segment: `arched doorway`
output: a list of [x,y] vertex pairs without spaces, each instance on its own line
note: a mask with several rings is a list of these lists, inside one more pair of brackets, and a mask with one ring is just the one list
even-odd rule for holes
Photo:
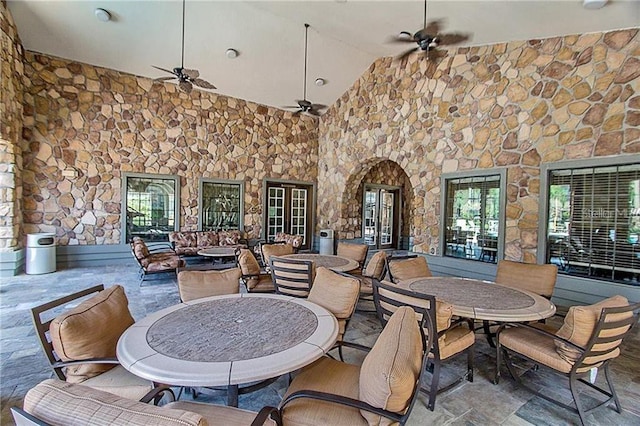
[[363,164],[361,170],[349,178],[345,194],[345,203],[342,210],[347,223],[340,237],[360,239],[365,243],[370,245],[372,249],[406,249],[409,245],[413,192],[411,182],[402,167],[393,161],[386,159],[378,159]]

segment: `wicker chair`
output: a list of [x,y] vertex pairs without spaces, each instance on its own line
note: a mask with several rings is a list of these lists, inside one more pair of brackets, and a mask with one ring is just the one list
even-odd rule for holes
[[361,366],[349,364],[327,357],[322,358],[302,370],[293,380],[287,391],[279,408],[283,423],[287,425],[380,425],[395,424],[404,425],[409,417],[418,395],[427,360],[422,329],[428,330],[428,336],[434,336],[434,323],[431,314],[423,314],[420,325],[416,320],[416,316],[412,309],[402,306],[390,319],[364,360]]
[[[415,293],[401,288],[389,282],[380,282],[375,279],[373,283],[374,299],[380,321],[384,325],[392,314],[401,306],[408,306],[414,309],[418,313],[426,309],[433,314],[437,332],[437,339],[433,339],[433,343],[430,347],[429,362],[429,368],[433,370],[430,386],[421,388],[422,392],[427,394],[429,398],[427,408],[433,412],[437,394],[447,391],[466,380],[473,383],[474,350],[475,338],[472,321],[459,321],[452,323],[452,308],[450,304],[437,300],[433,296]],[[442,362],[463,352],[467,354],[467,369],[464,375],[443,387],[439,387],[440,370]],[[468,328],[463,326],[463,322],[467,322]]]
[[[130,373],[121,366],[116,358],[116,345],[120,336],[134,321],[128,309],[128,302],[123,288],[118,285],[105,289],[101,284],[35,307],[31,310],[33,321],[44,352],[56,376],[71,383],[81,383],[86,386],[112,393],[121,397],[144,401],[157,400],[159,392],[170,391],[166,386],[157,386],[153,383]],[[86,299],[76,307],[50,320],[52,313],[61,307],[81,299]]]
[[[501,325],[497,334],[497,369],[495,379],[496,384],[500,378],[500,365],[503,358],[511,375],[518,383],[538,396],[578,414],[581,424],[585,423],[587,413],[596,408],[614,402],[618,413],[622,412],[620,402],[616,394],[609,370],[609,363],[620,354],[620,346],[638,320],[639,303],[631,304],[623,296],[614,296],[599,303],[588,306],[575,306],[570,308],[561,328],[557,331],[545,324],[535,324],[509,323]],[[554,392],[546,392],[538,386],[534,388],[525,384],[513,366],[511,358],[513,354],[533,362],[535,367],[541,366],[550,371],[568,378],[574,405],[568,405],[551,397]],[[578,382],[606,396],[606,400],[597,402],[588,409],[584,409],[583,402],[579,399]],[[603,370],[607,389],[587,379],[594,369]]]

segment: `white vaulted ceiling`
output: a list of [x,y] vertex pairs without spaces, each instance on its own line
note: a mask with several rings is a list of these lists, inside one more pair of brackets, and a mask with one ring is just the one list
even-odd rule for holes
[[[387,38],[404,30],[414,32],[422,27],[423,2],[335,0],[317,1],[216,1],[186,0],[185,67],[198,69],[204,78],[218,86],[218,93],[276,107],[295,104],[294,100],[302,99],[304,40],[304,22],[309,23],[308,99],[316,103],[332,105],[378,57],[395,55],[412,46],[387,44]],[[8,6],[15,20],[22,43],[26,49],[152,78],[166,76],[151,65],[170,69],[180,65],[180,47],[182,2],[178,0],[20,1],[8,0]],[[517,0],[491,1],[428,1],[429,19],[445,18],[445,32],[467,32],[473,34],[468,46],[640,26],[640,1],[610,0],[604,8],[597,10],[583,9],[582,0],[521,1]],[[112,20],[104,23],[97,20],[94,13],[95,8],[104,8],[112,14]],[[236,59],[227,59],[224,52],[232,47],[241,53]],[[317,77],[323,77],[328,83],[320,88],[313,84]]]

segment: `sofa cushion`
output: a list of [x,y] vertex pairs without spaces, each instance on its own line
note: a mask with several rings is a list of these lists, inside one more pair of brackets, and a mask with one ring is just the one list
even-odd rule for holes
[[175,231],[169,233],[169,241],[175,245],[173,246],[177,248],[180,247],[194,247],[198,246],[198,245],[195,233],[191,232],[179,232]]
[[148,248],[144,242],[140,237],[133,237],[132,242],[132,243],[134,254],[139,261],[141,261],[145,258],[149,256],[150,252],[149,252]]
[[239,230],[230,230],[226,231],[218,231],[219,245],[222,246],[229,246],[238,245],[242,237]]
[[[360,399],[376,407],[396,412],[403,412],[407,408],[416,385],[417,380],[421,372],[423,347],[422,338],[414,310],[406,306],[402,306],[393,314],[384,328],[370,352],[365,358],[360,371],[359,390]],[[361,410],[361,414],[367,419],[370,425],[386,425],[393,422],[372,413]]]
[[201,249],[218,246],[219,244],[219,237],[217,232],[213,231],[202,231],[197,233],[197,245],[199,249]]
[[389,262],[390,273],[395,283],[412,278],[425,277],[430,277],[432,276],[425,258],[421,256],[417,256],[417,257],[404,260],[400,260],[394,261],[392,258]]
[[[595,304],[586,306],[574,306],[570,307],[561,327],[557,332],[556,335],[577,345],[584,348],[593,334],[596,325],[599,320],[602,309],[609,307],[619,307],[628,306],[628,301],[624,296],[616,295]],[[567,345],[561,341],[557,340],[555,342],[558,353],[561,357],[569,362],[575,362],[581,354],[581,352]],[[614,315],[611,319],[618,320],[622,320],[632,315],[631,313]]]
[[291,244],[295,248],[300,248],[302,245],[304,237],[301,235],[294,235],[278,232],[274,238],[274,242],[283,242]]
[[85,386],[63,382],[58,380],[49,379],[42,382],[27,392],[24,402],[24,411],[51,425],[76,425],[93,424],[116,425],[199,426],[206,426],[207,423],[200,414],[188,411],[155,406],[119,397],[115,395]]
[[[94,358],[116,357],[116,345],[120,336],[134,321],[128,309],[128,302],[123,287],[118,284],[102,291],[69,311],[55,318],[50,325],[50,331],[53,347],[60,358],[64,361],[80,360]],[[85,364],[66,368],[67,381],[78,383],[113,368],[116,364]]]

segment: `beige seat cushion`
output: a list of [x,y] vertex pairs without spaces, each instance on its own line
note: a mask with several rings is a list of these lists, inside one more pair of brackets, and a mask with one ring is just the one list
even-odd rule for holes
[[249,292],[274,292],[275,289],[272,278],[270,274],[261,274],[257,277],[252,277],[245,280],[246,285]]
[[116,365],[115,367],[101,374],[88,379],[82,382],[82,385],[91,387],[91,388],[111,393],[123,398],[135,400],[139,400],[153,389],[153,382],[139,377],[131,373],[120,365]]
[[[359,380],[360,370],[359,366],[344,363],[327,357],[323,357],[305,368],[296,376],[287,390],[285,397],[299,390],[311,390],[330,393],[358,399],[359,391]],[[367,421],[362,417],[358,409],[342,405],[304,398],[293,401],[286,406],[283,412],[283,421],[286,426],[294,426],[325,425],[338,426],[349,426],[368,425]]]
[[515,288],[529,291],[550,298],[556,285],[557,271],[557,266],[550,264],[528,264],[505,260],[501,260],[498,264],[497,272],[495,280],[496,283],[509,286]]
[[343,319],[350,318],[355,308],[359,296],[360,284],[358,279],[338,274],[324,267],[318,267],[314,281],[308,297],[308,300],[321,306],[330,311],[338,319]]
[[[128,309],[128,301],[122,286],[115,285],[84,301],[76,307],[54,319],[50,326],[50,333],[54,350],[63,361],[80,360],[94,358],[115,358],[117,341],[122,334],[134,321]],[[85,364],[66,368],[67,382],[78,383],[114,368],[115,364]]]
[[409,259],[393,261],[392,258],[389,262],[390,273],[395,283],[412,278],[426,277],[430,277],[432,276],[425,258],[421,256],[417,256],[417,257]]
[[83,425],[90,424],[113,425],[188,426],[206,426],[207,422],[197,413],[187,411],[155,406],[128,399],[80,385],[50,379],[42,382],[27,392],[24,402],[24,411],[51,425]]
[[[241,409],[233,407],[204,403],[177,401],[165,405],[164,408],[175,409],[199,414],[206,420],[209,425],[240,426],[247,426],[251,424],[257,414],[256,412]],[[269,419],[263,425],[274,426],[277,425],[273,420]]]
[[269,265],[269,261],[271,256],[282,256],[294,253],[294,247],[290,244],[263,244],[261,247],[264,265]]
[[[572,367],[572,364],[563,359],[556,350],[553,337],[541,334],[526,328],[518,327],[513,328],[507,328],[502,331],[499,336],[499,344],[538,362],[563,373],[569,373]],[[544,324],[536,324],[536,326],[544,329],[553,334],[555,330]]]
[[[390,318],[373,347],[363,362],[360,373],[359,395],[360,399],[376,407],[399,413],[406,411],[421,371],[423,347],[422,339],[414,309],[402,305]],[[370,425],[386,425],[392,423],[388,420],[369,412],[361,411],[362,415],[367,419]]]
[[440,359],[443,360],[448,358],[466,349],[475,343],[475,333],[464,325],[459,325],[446,332],[439,340]]
[[178,285],[181,300],[184,302],[205,297],[228,294],[234,294],[239,293],[239,281],[241,276],[241,272],[239,268],[233,268],[221,271],[216,270],[202,271],[191,271],[187,270],[179,272],[178,277]]
[[382,251],[379,251],[373,255],[366,266],[363,275],[381,280],[383,279],[382,274],[383,274],[387,257],[386,252]]
[[[561,327],[557,332],[557,336],[565,339],[579,346],[584,348],[593,334],[596,325],[599,320],[602,309],[608,307],[621,307],[628,306],[628,301],[624,296],[616,295],[595,304],[586,306],[574,306],[570,307]],[[578,359],[581,353],[560,341],[556,340],[556,344],[559,355],[569,362],[573,363]],[[621,320],[630,317],[633,313],[612,315],[611,320]],[[612,342],[611,347],[617,346],[617,342]],[[607,348],[599,348],[605,350]]]

